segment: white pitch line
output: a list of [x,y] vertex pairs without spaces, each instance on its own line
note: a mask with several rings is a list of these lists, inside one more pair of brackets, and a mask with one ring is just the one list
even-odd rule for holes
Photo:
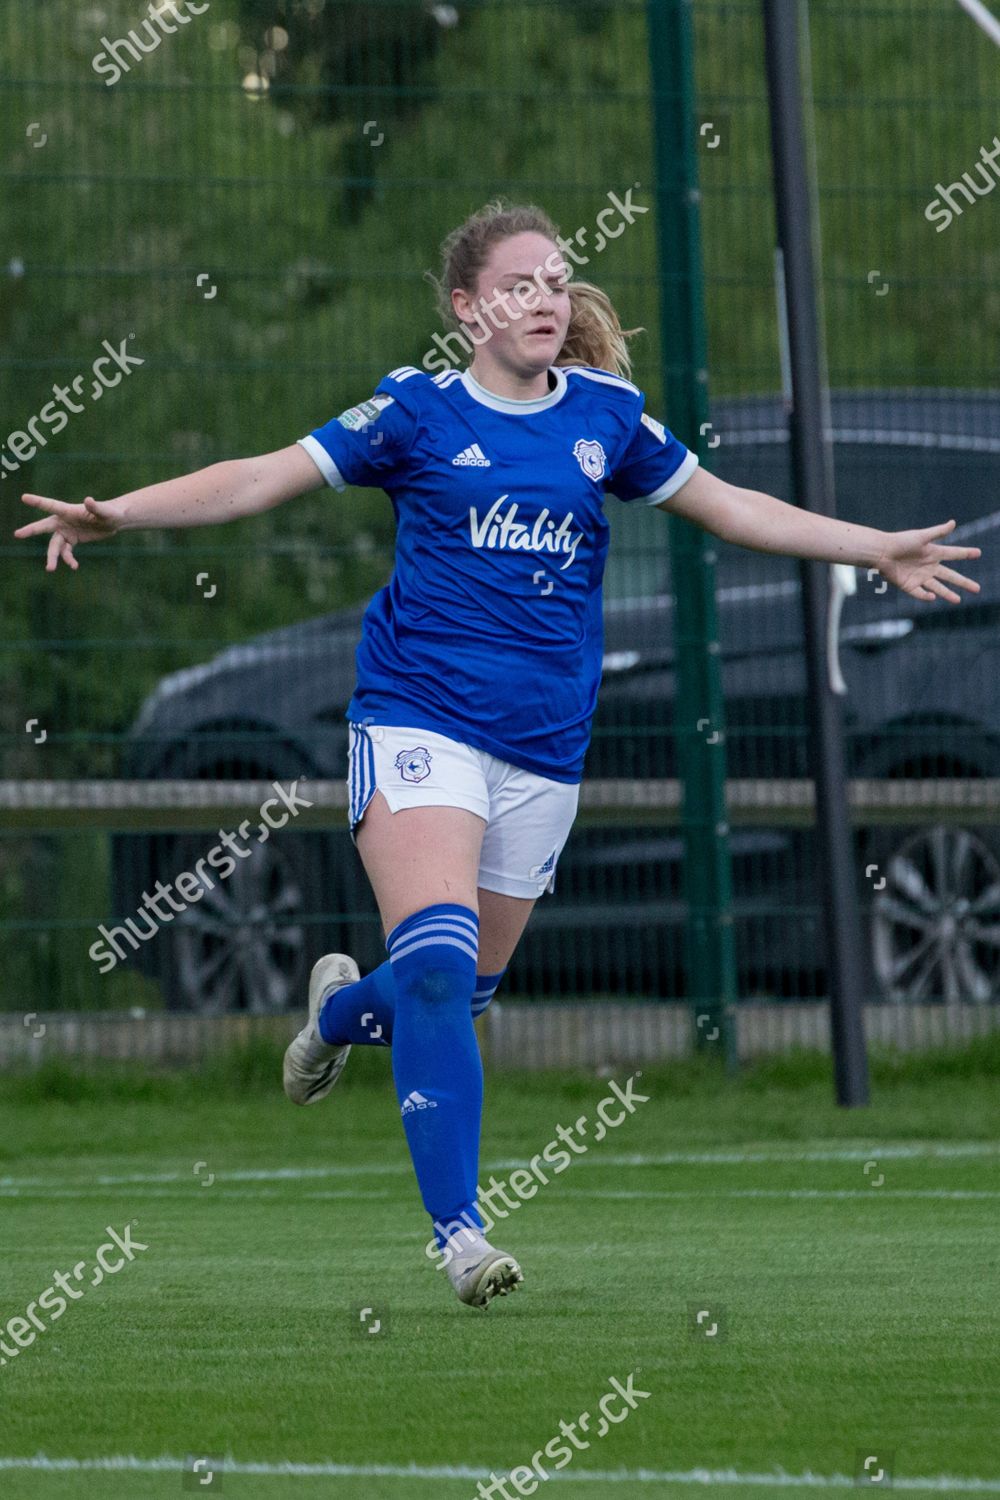
[[[55,1188],[41,1187],[0,1189],[0,1200],[12,1200],[16,1199],[54,1201],[70,1200],[75,1201],[107,1198],[109,1193],[127,1194],[132,1193],[144,1200],[164,1200],[189,1203],[194,1195],[180,1185],[175,1188],[153,1188],[139,1184],[112,1188]],[[300,1196],[301,1200],[387,1201],[393,1194],[383,1190],[343,1189],[305,1192]],[[211,1192],[217,1186],[222,1190],[214,1195],[230,1200],[248,1200],[258,1203],[272,1203],[288,1206],[288,1197],[284,1194],[264,1189],[250,1190],[225,1188],[225,1182],[212,1185]]]
[[[882,1160],[1000,1156],[1000,1141],[981,1142],[925,1142],[895,1145],[874,1143],[866,1146],[794,1150],[716,1151],[645,1154],[637,1153],[595,1158],[593,1164],[620,1167],[639,1167],[669,1165],[735,1165],[765,1163],[834,1162],[864,1161],[876,1157]],[[518,1160],[498,1164],[511,1167],[524,1164]]]
[[[408,1162],[318,1167],[296,1167],[238,1170],[215,1173],[217,1181],[234,1182],[267,1182],[319,1180],[340,1176],[353,1177],[361,1176],[404,1175],[413,1171]],[[98,1187],[164,1184],[189,1184],[197,1187],[200,1181],[191,1173],[180,1171],[158,1173],[100,1174],[87,1180]],[[0,1189],[35,1187],[42,1188],[71,1187],[77,1184],[78,1179],[62,1177],[53,1178],[4,1176],[0,1180]]]
[[[855,1487],[857,1481],[843,1474],[819,1475],[810,1471],[793,1475],[781,1470],[768,1473],[699,1469],[684,1471],[633,1470],[553,1472],[550,1477],[567,1481],[614,1483],[680,1483],[684,1484],[826,1488]],[[492,1470],[463,1465],[416,1465],[312,1463],[235,1461],[227,1460],[220,1472],[273,1476],[318,1477],[377,1477],[468,1481],[490,1478]],[[128,1455],[91,1459],[51,1459],[40,1455],[28,1458],[0,1458],[0,1469],[26,1469],[39,1471],[168,1472],[186,1469],[186,1462],[175,1458],[141,1459]],[[971,1493],[1000,1493],[1000,1480],[943,1476],[894,1477],[894,1486],[901,1489]]]
[[[872,1185],[865,1189],[714,1189],[660,1190],[604,1190],[566,1187],[566,1197],[585,1200],[640,1201],[738,1199],[765,1200],[910,1199],[992,1201],[1000,1200],[1000,1190],[926,1189],[886,1189]],[[91,1201],[102,1196],[102,1189],[0,1189],[0,1200],[41,1198],[47,1201]],[[387,1202],[393,1197],[387,1192],[344,1189],[306,1192],[300,1201]],[[286,1196],[265,1191],[227,1190],[224,1185],[214,1196],[227,1201],[240,1200],[288,1205]],[[144,1200],[155,1199],[189,1203],[193,1196],[182,1190],[173,1191],[144,1188],[136,1194]]]
[[[717,1151],[613,1154],[601,1152],[596,1141],[587,1157],[573,1156],[573,1165],[615,1168],[637,1168],[673,1166],[782,1164],[867,1161],[981,1158],[1000,1156],[1000,1142],[927,1142],[891,1145],[874,1143],[866,1146],[789,1150]],[[410,1175],[412,1167],[406,1162],[217,1171],[217,1183],[298,1181],[343,1177]],[[88,1185],[114,1187],[128,1185],[186,1183],[196,1186],[198,1181],[185,1171],[157,1173],[100,1174],[86,1179]],[[80,1185],[80,1179],[0,1176],[0,1194],[4,1189],[73,1187]],[[526,1167],[531,1158],[523,1157],[483,1162],[482,1171],[510,1170]]]
[[728,1199],[865,1199],[870,1201],[887,1198],[901,1199],[992,1200],[1000,1199],[1000,1191],[978,1190],[920,1189],[884,1189],[873,1185],[866,1189],[827,1190],[823,1189],[746,1189],[666,1190],[659,1191],[567,1189],[567,1197],[600,1200],[648,1200],[695,1199],[699,1200]]
[[993,42],[1000,46],[1000,23],[981,0],[958,0],[958,2]]
[[[857,1480],[844,1474],[787,1473],[784,1469],[766,1473],[721,1469],[698,1468],[686,1471],[640,1469],[604,1471],[577,1470],[551,1471],[550,1480],[612,1484],[652,1483],[715,1486],[826,1489],[857,1488]],[[466,1465],[416,1465],[317,1463],[235,1461],[227,1459],[218,1472],[275,1477],[387,1478],[465,1481],[488,1480],[495,1471]],[[188,1472],[188,1460],[171,1457],[144,1459],[129,1455],[84,1459],[39,1456],[0,1458],[0,1470],[30,1470],[48,1472]],[[954,1494],[1000,1494],[1000,1479],[938,1475],[909,1477],[894,1475],[892,1480],[894,1490]]]
[[[239,1169],[223,1174],[230,1181],[257,1181],[304,1180],[310,1178],[324,1178],[336,1175],[384,1175],[410,1171],[409,1165],[401,1162],[318,1167],[292,1167],[265,1169]],[[184,1181],[186,1174],[179,1172],[156,1174],[99,1175],[93,1180],[100,1185],[116,1185],[137,1182],[163,1182]],[[8,1179],[0,1179],[1,1186]]]

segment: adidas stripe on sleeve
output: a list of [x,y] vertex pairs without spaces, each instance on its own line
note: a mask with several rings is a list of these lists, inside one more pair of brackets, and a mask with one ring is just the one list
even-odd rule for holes
[[298,441],[310,455],[330,486],[339,491],[350,485],[384,488],[403,472],[418,425],[416,410],[411,402],[399,399],[384,388],[396,384],[403,370],[381,382],[370,399],[346,410],[337,417]]
[[698,465],[697,455],[691,451],[659,422],[642,412],[628,445],[616,464],[608,483],[608,491],[622,501],[656,505],[675,494],[694,472]]

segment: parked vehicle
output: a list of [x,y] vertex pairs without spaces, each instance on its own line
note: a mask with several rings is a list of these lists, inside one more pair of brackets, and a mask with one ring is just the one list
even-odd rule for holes
[[[984,553],[970,568],[982,586],[958,605],[921,603],[858,571],[857,592],[845,598],[839,628],[848,775],[909,780],[1000,776],[1000,508],[1000,399],[959,392],[839,393],[832,402],[839,515],[888,529],[923,526],[956,517],[956,540],[972,540]],[[346,775],[347,707],[363,605],[262,635],[162,680],[143,706],[131,732],[126,774],[142,778],[342,778]],[[200,1010],[278,1010],[299,1004],[314,955],[333,947],[351,951],[365,970],[385,958],[377,910],[345,827],[328,833],[283,831],[143,949],[136,960],[162,980],[168,1004]],[[576,827],[559,862],[556,897],[540,900],[504,986],[517,993],[677,996],[684,994],[680,831],[618,824]],[[992,1001],[1000,998],[1000,841],[998,827],[964,823],[860,830],[856,840],[870,989],[886,999]],[[675,648],[666,517],[608,500],[613,539],[606,584],[604,676],[584,778],[674,777]],[[726,722],[726,775],[780,781],[810,773],[798,562],[713,542]],[[823,994],[822,926],[810,829],[733,827],[733,910],[741,996]],[[772,397],[718,405],[709,466],[733,483],[787,497],[789,453],[784,412]],[[117,911],[132,912],[158,875],[190,868],[205,849],[204,835],[118,836],[113,853]]]

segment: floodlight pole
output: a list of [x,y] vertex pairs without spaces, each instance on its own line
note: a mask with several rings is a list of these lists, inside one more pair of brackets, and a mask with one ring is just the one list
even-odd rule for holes
[[[816,285],[814,243],[814,202],[806,148],[801,58],[800,0],[763,0],[777,235],[783,263],[782,285],[791,389],[790,433],[795,500],[804,508],[830,517],[835,514],[828,394]],[[861,931],[853,869],[850,815],[846,791],[841,703],[831,683],[826,627],[832,574],[829,563],[803,559],[801,573],[809,707],[809,749],[816,792],[816,820],[824,914],[836,1099],[840,1105],[857,1106],[869,1103],[868,1068],[862,1005]],[[808,21],[807,0],[801,0],[801,9]]]

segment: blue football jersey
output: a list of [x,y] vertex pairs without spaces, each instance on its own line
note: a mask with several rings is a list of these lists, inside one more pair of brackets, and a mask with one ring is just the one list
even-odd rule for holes
[[628,503],[657,503],[673,494],[694,472],[698,457],[643,411],[644,394],[629,381],[594,368],[552,367],[549,393],[535,400],[508,400],[483,388],[466,369],[431,376],[416,367],[400,367],[381,381],[372,397],[299,440],[331,486],[380,486],[392,501],[397,527],[394,573],[366,608],[356,660],[357,680],[346,718],[436,730],[545,777],[575,784],[581,777],[602,672],[603,632],[601,589],[610,531],[603,509],[606,494]]

